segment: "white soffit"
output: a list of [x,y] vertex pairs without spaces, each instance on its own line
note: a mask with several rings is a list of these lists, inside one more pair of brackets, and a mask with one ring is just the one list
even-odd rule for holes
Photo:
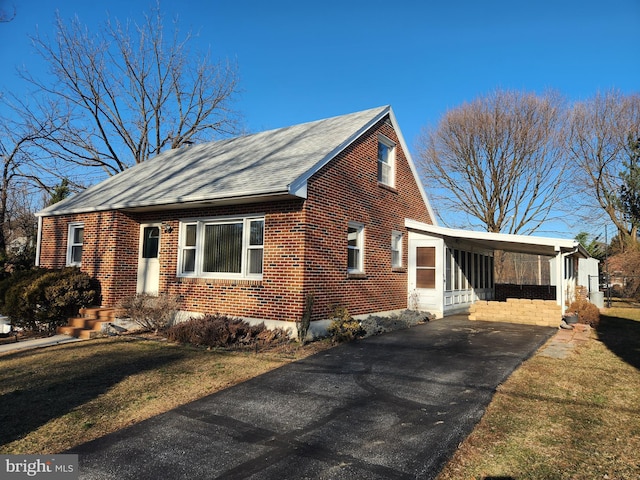
[[550,256],[555,256],[560,253],[576,252],[587,259],[589,255],[581,244],[576,240],[499,233],[483,232],[449,228],[427,224],[409,219],[405,219],[405,227],[418,232],[451,240],[470,243],[486,249],[516,252]]

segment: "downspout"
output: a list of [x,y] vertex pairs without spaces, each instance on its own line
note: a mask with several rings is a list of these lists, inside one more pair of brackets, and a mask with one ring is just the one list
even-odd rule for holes
[[36,251],[35,266],[38,267],[40,266],[40,253],[41,249],[42,229],[42,217],[38,215],[38,228],[37,232]]

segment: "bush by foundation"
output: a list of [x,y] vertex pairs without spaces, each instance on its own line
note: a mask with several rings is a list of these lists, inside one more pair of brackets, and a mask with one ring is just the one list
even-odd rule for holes
[[198,346],[232,348],[256,348],[260,346],[285,344],[290,341],[288,333],[282,329],[269,330],[263,324],[252,325],[247,322],[237,318],[229,317],[225,315],[215,314],[197,318],[193,318],[173,326],[167,331],[167,338],[171,341]]

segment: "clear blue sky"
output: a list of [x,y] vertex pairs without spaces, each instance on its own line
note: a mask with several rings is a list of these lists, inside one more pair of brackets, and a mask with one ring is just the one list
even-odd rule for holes
[[[436,122],[446,110],[499,87],[540,92],[551,87],[573,100],[590,97],[600,89],[618,88],[626,93],[640,90],[640,0],[435,0],[328,0],[315,2],[282,0],[172,1],[160,2],[167,17],[178,15],[181,28],[199,33],[198,47],[211,49],[214,57],[227,57],[238,61],[242,92],[237,103],[249,131],[265,130],[388,104],[392,105],[410,150],[423,126]],[[17,9],[14,21],[0,25],[1,87],[20,93],[13,71],[19,63],[38,70],[40,60],[32,54],[27,36],[38,27],[43,34],[51,31],[56,8],[65,19],[77,14],[89,27],[103,21],[108,13],[120,19],[139,17],[154,1],[90,0],[0,0],[0,7]]]

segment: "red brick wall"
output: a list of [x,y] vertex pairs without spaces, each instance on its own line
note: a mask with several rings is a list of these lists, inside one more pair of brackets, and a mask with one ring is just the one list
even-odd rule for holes
[[[308,181],[308,199],[192,210],[177,210],[140,214],[110,212],[43,218],[40,265],[56,269],[65,265],[68,222],[81,221],[85,223],[85,233],[82,270],[101,280],[104,306],[114,305],[118,299],[135,293],[140,223],[163,222],[173,226],[172,232],[161,232],[160,255],[160,291],[181,296],[184,310],[208,313],[220,313],[273,320],[299,321],[303,312],[306,293],[312,293],[316,297],[313,320],[326,319],[334,306],[346,306],[352,315],[405,308],[407,300],[407,234],[404,224],[405,218],[432,223],[395,133],[389,124],[380,122]],[[248,281],[177,278],[179,218],[265,214],[264,272],[262,281]],[[347,276],[347,225],[350,220],[365,224],[365,276],[354,278]],[[396,189],[380,186],[377,181],[377,147],[378,131],[396,142]],[[391,235],[393,230],[404,232],[403,269],[391,270]]]
[[[289,201],[192,210],[173,211],[162,214],[146,214],[136,218],[142,222],[161,221],[173,225],[172,233],[161,232],[160,263],[160,291],[180,295],[185,310],[206,313],[221,313],[238,316],[275,320],[298,321],[302,315],[303,301],[303,233],[299,227],[302,223],[302,200]],[[231,280],[182,278],[176,277],[178,252],[179,218],[203,218],[233,215],[243,216],[265,214],[265,227],[263,280]]]
[[115,211],[102,212],[43,218],[40,253],[40,266],[47,268],[64,268],[66,261],[67,239],[69,223],[78,222],[84,223],[84,239],[81,270],[98,279],[101,284],[103,305],[113,305],[118,298],[131,292],[135,293],[137,268],[139,227],[135,221],[123,213]]
[[[382,121],[329,163],[331,168],[324,168],[308,181],[308,199],[305,204],[308,247],[305,263],[306,274],[305,291],[315,295],[314,320],[327,318],[335,306],[345,306],[352,315],[407,308],[407,266],[408,234],[404,225],[405,217],[431,224],[431,220],[394,129]],[[394,190],[377,182],[377,149],[379,132],[396,143],[396,181]],[[364,223],[364,276],[351,276],[347,275],[347,230],[349,221]],[[391,237],[394,230],[404,233],[403,244],[403,269],[391,269]]]

